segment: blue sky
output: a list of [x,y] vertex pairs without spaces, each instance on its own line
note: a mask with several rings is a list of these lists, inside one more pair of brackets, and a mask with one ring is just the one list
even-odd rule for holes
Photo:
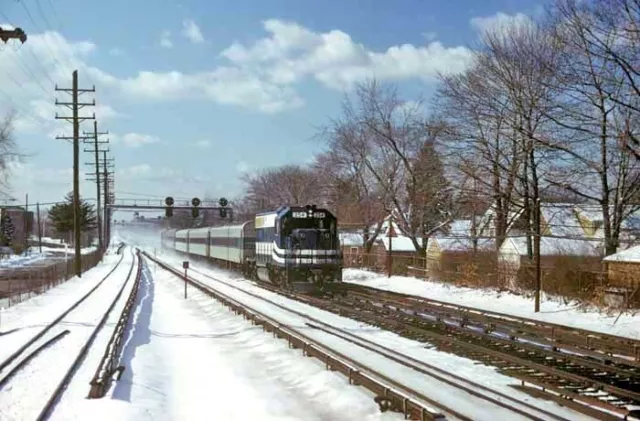
[[[95,98],[99,106],[85,108],[82,113],[96,113],[100,131],[109,130],[112,156],[116,158],[116,191],[118,198],[131,198],[132,194],[183,197],[233,197],[242,191],[239,176],[245,171],[282,164],[308,162],[323,145],[311,139],[319,126],[338,113],[343,92],[368,75],[397,83],[408,97],[433,93],[436,71],[455,72],[463,70],[481,29],[502,20],[522,18],[540,11],[539,2],[520,0],[457,0],[449,1],[407,0],[309,1],[279,0],[217,0],[151,1],[3,0],[0,4],[0,23],[22,27],[30,37],[24,46],[11,42],[0,49],[0,111],[13,107],[20,113],[16,135],[20,149],[30,156],[21,164],[14,167],[10,194],[21,199],[28,193],[32,203],[59,200],[71,187],[72,145],[55,139],[55,135],[71,135],[72,125],[53,118],[56,113],[69,115],[65,108],[53,106],[54,97],[67,102],[70,95],[54,91],[54,86],[71,87],[71,69],[79,69],[81,88],[96,84],[96,93],[84,96],[89,100]],[[81,195],[95,198],[95,186],[82,182]],[[92,159],[83,152],[81,163]],[[89,131],[91,121],[81,127]]]

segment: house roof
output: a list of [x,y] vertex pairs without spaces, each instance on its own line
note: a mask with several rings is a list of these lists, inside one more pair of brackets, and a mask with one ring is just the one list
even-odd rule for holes
[[[437,237],[429,240],[437,242],[439,248],[443,251],[468,251],[473,250],[473,242],[471,238],[453,237]],[[495,239],[477,239],[477,249],[482,251],[495,250]]]
[[608,256],[603,259],[603,261],[610,262],[638,263],[640,263],[640,245],[636,245],[627,249]]
[[577,238],[585,237],[585,233],[582,227],[572,204],[547,204],[539,206],[544,221],[551,232],[549,233],[554,236]]
[[359,247],[363,246],[364,242],[363,235],[359,233],[347,232],[339,232],[339,238],[341,246]]
[[[409,237],[401,236],[391,238],[391,245],[392,251],[405,252],[415,252],[417,251],[412,241]],[[389,245],[390,239],[387,237],[383,237],[379,239],[382,243],[386,250],[389,250]],[[418,238],[418,244],[422,245],[422,240]]]
[[[542,256],[555,256],[559,255],[572,256],[600,256],[602,253],[602,241],[570,239],[549,237],[541,237],[540,252]],[[508,248],[514,249],[519,255],[523,256],[527,254],[527,240],[526,236],[521,236],[517,237],[508,237],[500,248],[500,253],[507,253]]]

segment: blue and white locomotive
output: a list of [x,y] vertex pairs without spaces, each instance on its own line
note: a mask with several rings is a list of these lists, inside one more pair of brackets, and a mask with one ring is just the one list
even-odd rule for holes
[[162,233],[162,248],[168,248],[178,252],[213,261],[223,266],[240,270],[249,278],[275,284],[281,288],[301,292],[315,292],[331,289],[332,284],[342,282],[342,258],[337,231],[337,220],[331,212],[311,206],[283,206],[276,210],[257,214],[254,220],[235,225],[181,230],[169,230]]

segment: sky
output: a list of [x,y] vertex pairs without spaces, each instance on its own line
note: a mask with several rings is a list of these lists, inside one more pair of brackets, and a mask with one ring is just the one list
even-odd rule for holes
[[[21,27],[28,35],[27,43],[0,43],[0,112],[17,111],[15,139],[24,159],[11,165],[10,195],[22,204],[27,193],[30,203],[60,201],[72,188],[73,149],[70,143],[55,136],[72,136],[72,124],[55,116],[69,116],[71,110],[54,102],[70,102],[71,96],[54,88],[71,88],[73,70],[78,70],[80,88],[95,88],[95,93],[83,93],[80,100],[97,104],[80,109],[80,116],[96,116],[99,132],[108,131],[109,156],[114,158],[116,199],[206,198],[235,197],[243,191],[241,175],[263,168],[287,164],[307,164],[324,146],[316,136],[320,127],[339,114],[340,102],[356,83],[371,77],[396,84],[407,99],[431,96],[437,85],[436,74],[461,72],[467,66],[481,30],[508,20],[523,19],[541,12],[540,2],[517,0],[326,0],[322,1],[270,0],[138,0],[134,1],[58,0],[0,0],[0,27]],[[93,161],[89,145],[81,145],[81,177],[94,169],[84,163]],[[96,199],[95,182],[81,181],[81,195],[90,200]],[[80,131],[93,131],[92,119],[82,122]]]

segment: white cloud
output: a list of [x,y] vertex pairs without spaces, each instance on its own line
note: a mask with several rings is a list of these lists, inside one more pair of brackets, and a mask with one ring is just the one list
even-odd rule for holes
[[247,173],[251,168],[251,167],[247,162],[243,161],[239,161],[236,165],[236,170],[240,173]]
[[161,139],[151,135],[131,132],[123,135],[114,134],[110,134],[109,139],[112,144],[116,144],[121,143],[130,148],[136,148],[144,145],[158,143]]
[[428,31],[430,32],[426,32],[422,33],[422,36],[428,41],[432,41],[436,39],[437,37],[437,33],[432,31]]
[[183,29],[182,34],[193,43],[195,44],[204,43],[204,37],[200,29],[196,23],[192,20],[183,20]]
[[207,140],[201,140],[196,142],[196,146],[200,148],[206,148],[210,147],[211,143],[211,141]]
[[135,178],[146,175],[151,174],[151,166],[147,164],[137,164],[139,165],[128,166],[130,167],[122,168],[117,170],[117,175],[119,179],[122,178],[126,179]]
[[[262,23],[268,35],[250,44],[234,43],[220,53],[220,58],[228,62],[209,70],[192,73],[143,71],[124,79],[87,65],[86,60],[96,48],[91,42],[69,42],[58,33],[30,34],[29,42],[13,51],[11,47],[5,48],[0,66],[0,74],[9,75],[17,80],[15,84],[10,77],[0,79],[0,89],[24,104],[35,99],[47,100],[54,95],[54,82],[68,87],[70,70],[78,68],[83,86],[89,81],[110,94],[140,100],[170,100],[207,99],[222,104],[239,106],[267,113],[275,113],[302,106],[304,102],[295,88],[300,81],[312,79],[331,89],[343,90],[368,77],[374,76],[382,80],[399,80],[420,79],[430,82],[438,72],[448,73],[462,71],[470,60],[471,52],[465,47],[446,47],[436,41],[424,46],[407,44],[393,46],[381,51],[374,51],[355,41],[347,34],[339,30],[316,32],[295,23],[271,19]],[[56,126],[51,123],[51,114],[48,109],[45,117],[33,116],[37,121],[44,120],[45,132],[49,132]],[[20,61],[36,72],[41,69],[34,79],[20,67]],[[108,118],[113,110],[97,108],[96,113]],[[62,100],[66,99],[63,93],[55,94]],[[162,36],[169,40],[170,34],[166,31]],[[22,121],[20,127],[27,127],[29,123]],[[58,113],[67,111],[57,106]],[[31,55],[25,53],[24,49],[31,49]],[[53,61],[50,51],[58,59]],[[89,106],[84,111],[93,112]],[[185,28],[192,27],[185,22]]]
[[383,80],[395,80],[417,78],[428,80],[434,77],[439,72],[447,73],[462,71],[470,60],[470,51],[464,47],[447,48],[438,42],[432,42],[426,46],[416,46],[409,44],[391,46],[385,51],[371,51],[362,44],[356,42],[347,34],[339,30],[333,30],[323,33],[314,32],[294,23],[272,19],[264,22],[264,28],[270,35],[248,46],[238,43],[234,43],[220,54],[237,66],[258,75],[263,79],[276,84],[291,84],[305,77],[312,77],[329,88],[338,89],[349,88],[354,83],[373,76]]
[[173,48],[173,44],[170,38],[170,34],[171,35],[169,31],[164,31],[161,36],[160,43],[161,47],[170,49]]
[[120,56],[124,53],[123,52],[121,49],[117,48],[113,48],[109,50],[109,55],[114,56]]
[[509,15],[502,12],[499,12],[494,15],[483,17],[477,17],[471,18],[470,23],[473,28],[481,34],[489,30],[497,30],[514,25],[518,26],[528,24],[532,22],[531,18],[525,14],[519,13],[513,15]]

